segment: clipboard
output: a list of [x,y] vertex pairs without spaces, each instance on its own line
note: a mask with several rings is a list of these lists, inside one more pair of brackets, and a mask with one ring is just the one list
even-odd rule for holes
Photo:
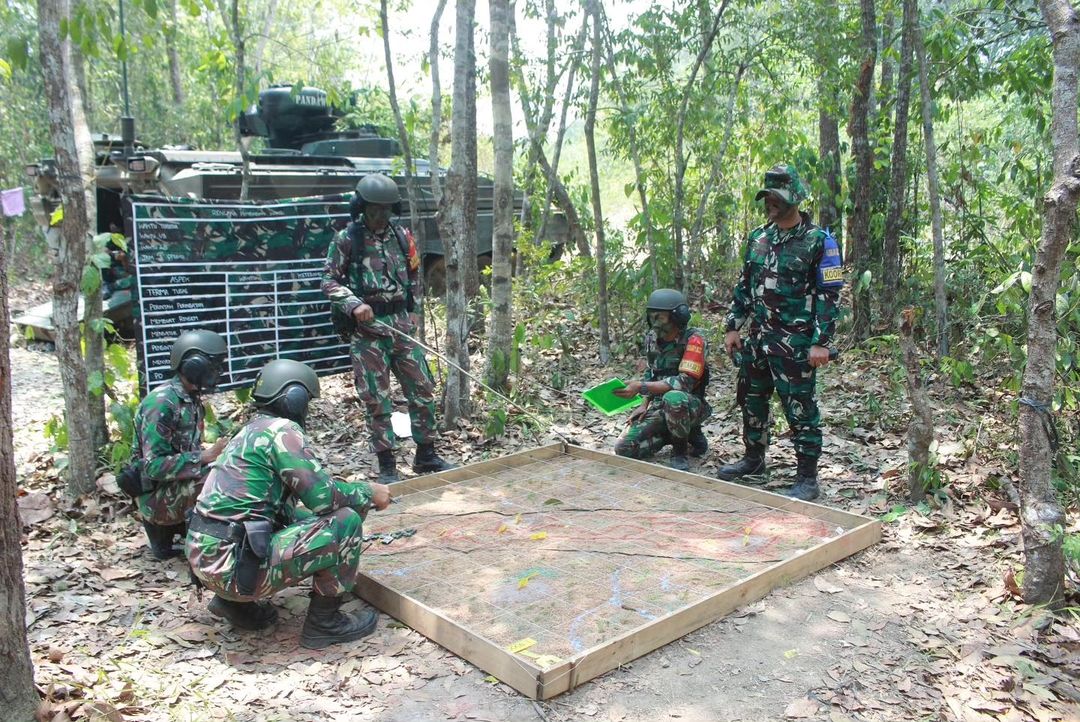
[[640,404],[642,397],[638,395],[628,399],[621,398],[612,393],[617,389],[628,386],[625,382],[618,378],[612,378],[582,392],[581,396],[595,408],[606,415],[611,416],[625,411]]

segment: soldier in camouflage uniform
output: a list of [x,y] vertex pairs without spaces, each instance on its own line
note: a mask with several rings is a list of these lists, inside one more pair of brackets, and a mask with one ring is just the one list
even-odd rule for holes
[[[718,475],[724,481],[764,473],[769,434],[769,401],[775,388],[779,394],[785,415],[792,431],[797,460],[797,477],[788,495],[801,500],[814,500],[818,495],[817,465],[821,450],[820,414],[815,399],[816,370],[829,363],[829,346],[833,338],[840,291],[843,284],[840,249],[829,231],[818,228],[798,206],[809,194],[793,166],[780,164],[766,172],[764,187],[755,198],[763,199],[769,223],[749,233],[742,275],[735,288],[726,324],[725,351],[741,358],[740,383],[745,385],[743,408],[744,458],[720,468]],[[744,345],[739,332],[749,321],[748,336]]]
[[695,328],[687,328],[691,313],[683,293],[673,289],[657,289],[651,293],[647,302],[647,319],[649,327],[645,340],[648,367],[642,381],[632,381],[626,387],[613,391],[617,396],[628,399],[640,394],[643,398],[641,405],[631,414],[627,431],[616,442],[615,451],[617,455],[640,459],[649,457],[669,443],[672,447],[670,467],[685,471],[689,470],[687,455],[702,456],[708,448],[700,426],[711,414],[711,408],[705,400],[705,391],[709,377],[707,362],[707,343],[703,332]]
[[416,307],[420,260],[411,233],[390,222],[391,213],[400,213],[400,197],[396,182],[384,175],[373,172],[359,181],[351,208],[352,222],[337,234],[330,245],[322,277],[321,289],[330,299],[334,312],[356,322],[351,337],[351,352],[357,395],[367,409],[371,448],[378,457],[380,483],[399,481],[394,455],[396,440],[391,424],[390,371],[396,376],[408,401],[412,436],[418,445],[412,468],[419,474],[454,468],[435,453],[436,430],[433,379],[422,349],[410,339],[377,324],[376,320],[410,336],[417,328],[412,314]]
[[185,537],[185,516],[194,504],[211,463],[225,446],[225,439],[220,439],[208,449],[202,449],[205,411],[201,396],[215,388],[227,350],[225,341],[217,334],[206,330],[184,332],[174,343],[171,350],[171,367],[176,376],[149,393],[140,403],[134,417],[135,446],[133,463],[129,470],[136,475],[136,489],[148,491],[135,497],[137,512],[142,521],[154,556],[163,560],[179,555],[182,551],[172,545],[174,536]]
[[385,509],[390,503],[389,488],[381,484],[353,483],[334,480],[316,458],[303,431],[310,400],[319,395],[319,380],[311,368],[297,361],[273,360],[258,375],[251,395],[259,413],[231,440],[212,469],[191,518],[187,540],[187,556],[196,577],[215,594],[208,610],[241,628],[262,629],[277,620],[276,609],[258,601],[313,576],[311,600],[301,636],[301,645],[315,649],[364,637],[375,629],[377,614],[369,608],[357,615],[340,612],[343,597],[355,587],[362,545],[362,521],[370,507]]

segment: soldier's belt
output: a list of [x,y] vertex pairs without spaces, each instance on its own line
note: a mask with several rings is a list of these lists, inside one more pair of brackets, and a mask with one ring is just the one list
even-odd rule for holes
[[229,522],[206,517],[196,512],[192,514],[189,524],[189,529],[221,540],[238,543],[243,541],[245,534],[244,524],[237,522]]
[[371,307],[374,315],[379,316],[391,315],[403,312],[407,310],[407,300],[388,301],[365,300],[365,303]]

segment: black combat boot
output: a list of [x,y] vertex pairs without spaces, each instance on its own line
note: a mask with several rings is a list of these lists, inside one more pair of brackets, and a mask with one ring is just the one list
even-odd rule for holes
[[208,606],[208,611],[216,616],[227,620],[234,626],[242,629],[255,631],[263,629],[278,621],[278,612],[273,606],[267,603],[245,602],[237,602],[215,595]]
[[763,451],[747,449],[745,456],[737,462],[721,466],[717,473],[719,480],[731,481],[748,476],[764,475],[767,469]]
[[703,456],[707,453],[709,447],[708,442],[702,430],[700,425],[693,428],[690,433],[687,440],[689,444],[689,456],[699,458]]
[[436,454],[433,443],[425,443],[423,444],[418,444],[412,467],[414,472],[418,474],[425,474],[438,472],[456,468],[458,466],[446,461]]
[[379,466],[378,483],[387,484],[394,483],[400,481],[400,477],[396,469],[396,462],[393,451],[394,450],[389,449],[378,452],[377,456]]
[[687,450],[688,444],[686,440],[676,439],[672,441],[672,449],[669,464],[670,468],[682,471],[689,471],[689,465],[687,457]]
[[343,600],[341,596],[331,597],[317,595],[313,591],[308,611],[302,630],[300,645],[309,649],[321,649],[334,644],[357,640],[372,633],[377,625],[378,613],[368,607],[356,615],[339,611]]
[[[165,560],[177,557],[183,554],[183,549],[174,545],[173,540],[178,526],[164,526],[143,522],[143,526],[148,539],[151,553],[156,560]],[[184,525],[178,525],[182,529]]]
[[817,459],[800,457],[797,460],[797,473],[795,484],[784,494],[792,498],[805,501],[811,501],[819,497],[819,489],[817,477]]

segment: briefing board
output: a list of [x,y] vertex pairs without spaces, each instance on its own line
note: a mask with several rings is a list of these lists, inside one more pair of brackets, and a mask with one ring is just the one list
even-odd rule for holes
[[135,281],[134,304],[140,387],[143,394],[170,377],[170,346],[182,332],[193,329],[207,329],[222,335],[228,346],[228,364],[219,391],[250,386],[262,365],[278,357],[306,362],[322,376],[351,368],[348,350],[331,327],[330,303],[320,290],[321,272],[332,236],[348,224],[348,194],[261,202],[211,201],[133,195],[128,201],[126,220]]

